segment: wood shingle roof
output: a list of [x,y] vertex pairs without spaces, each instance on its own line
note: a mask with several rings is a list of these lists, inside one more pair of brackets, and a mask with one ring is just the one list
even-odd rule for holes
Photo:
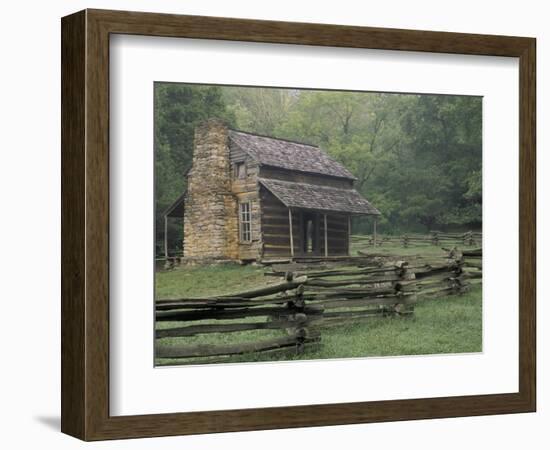
[[331,157],[318,147],[311,145],[280,139],[252,134],[233,130],[229,130],[229,145],[238,147],[261,165],[281,168],[294,171],[318,174],[355,180],[354,175],[342,165]]
[[314,185],[305,183],[293,182],[271,179],[259,178],[259,182],[282,202],[286,206],[290,208],[297,208],[330,212],[338,212],[362,215],[380,215],[380,212],[373,206],[354,189],[347,189],[325,186]]

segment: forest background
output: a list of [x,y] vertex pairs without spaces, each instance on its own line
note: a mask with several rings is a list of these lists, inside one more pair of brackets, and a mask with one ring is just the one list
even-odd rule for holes
[[[194,129],[200,122],[213,117],[224,119],[231,128],[253,133],[318,145],[352,172],[356,177],[355,188],[382,212],[377,230],[387,235],[435,230],[458,231],[469,229],[481,230],[482,221],[482,98],[470,96],[380,93],[200,85],[173,83],[155,83],[155,212],[157,249],[163,241],[163,213],[186,189],[186,173],[192,162]],[[169,248],[174,251],[181,248],[183,228],[180,221],[169,221]],[[370,220],[357,218],[352,225],[354,234],[371,232]]]

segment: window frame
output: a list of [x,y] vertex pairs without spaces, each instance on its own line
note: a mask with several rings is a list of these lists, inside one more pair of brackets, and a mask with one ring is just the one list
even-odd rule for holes
[[[239,243],[250,244],[252,241],[252,208],[251,201],[243,201],[238,203],[238,213],[239,235]],[[248,239],[246,239],[246,235],[248,235]]]

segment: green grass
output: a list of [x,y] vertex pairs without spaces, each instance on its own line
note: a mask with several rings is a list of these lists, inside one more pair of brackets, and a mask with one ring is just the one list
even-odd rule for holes
[[323,333],[323,348],[307,356],[314,359],[323,358],[411,355],[446,353],[480,352],[482,348],[482,323],[481,286],[461,296],[450,296],[422,301],[416,305],[414,316],[406,318],[400,317],[376,318],[338,328],[332,328]]
[[[482,285],[478,285],[462,296],[445,296],[428,300],[421,300],[416,304],[414,316],[408,317],[387,317],[373,318],[335,327],[321,328],[322,343],[298,356],[291,352],[241,355],[223,359],[224,362],[270,361],[406,355],[420,355],[450,353],[480,352],[482,348]],[[205,267],[182,267],[172,271],[156,273],[157,298],[170,298],[226,294],[280,281],[276,278],[263,276],[264,268],[256,266],[220,265]],[[283,330],[256,330],[252,331],[223,334],[209,334],[190,337],[168,338],[161,341],[163,345],[225,344],[260,340],[283,336]],[[386,246],[375,250],[402,255],[410,254],[439,255],[445,254],[436,248],[417,247],[407,248]],[[157,364],[172,364],[193,363],[194,360],[165,360],[157,360]],[[169,328],[182,325],[174,322],[159,322],[157,328]],[[239,322],[263,320],[261,318],[239,319]],[[204,321],[200,323],[225,323],[222,321]]]
[[156,273],[156,298],[200,297],[227,294],[253,288],[269,282],[277,282],[276,278],[272,277],[268,278],[263,275],[264,271],[263,267],[251,265],[242,266],[237,264],[218,264],[220,265],[202,266],[180,267],[171,271]]
[[360,244],[352,241],[351,250],[351,255],[357,255],[359,250],[367,253],[371,253],[406,256],[410,255],[433,256],[443,256],[449,254],[438,246],[426,244],[418,245],[412,245],[406,248],[399,244],[395,243],[387,243],[373,247],[372,245],[368,246],[365,244]]

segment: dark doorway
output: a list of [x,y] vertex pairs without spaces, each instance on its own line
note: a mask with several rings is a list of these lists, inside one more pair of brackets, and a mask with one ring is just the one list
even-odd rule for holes
[[302,213],[301,222],[301,235],[302,253],[306,255],[315,255],[319,254],[319,224],[318,215],[314,213]]

